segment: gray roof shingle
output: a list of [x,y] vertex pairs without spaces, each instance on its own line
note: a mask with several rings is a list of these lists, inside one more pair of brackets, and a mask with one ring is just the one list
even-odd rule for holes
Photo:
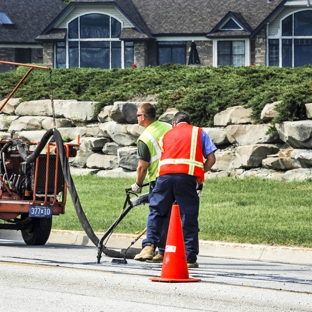
[[164,35],[173,34],[207,34],[230,12],[237,12],[249,27],[251,31],[256,30],[267,17],[280,5],[286,0],[273,0],[269,4],[267,0],[193,0],[189,1],[185,0],[132,0],[134,4],[137,8],[152,34]]
[[0,3],[0,11],[6,13],[12,21],[13,25],[0,25],[0,43],[20,43],[24,44],[29,43],[33,44],[36,43],[35,39],[47,26],[66,6],[61,0],[2,0]]

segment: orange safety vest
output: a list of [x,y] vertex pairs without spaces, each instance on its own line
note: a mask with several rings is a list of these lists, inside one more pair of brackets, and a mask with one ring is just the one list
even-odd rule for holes
[[174,173],[188,174],[197,177],[199,185],[204,181],[204,158],[202,150],[201,135],[202,129],[188,124],[189,123],[181,123],[166,133],[160,142],[159,142],[163,153],[160,159],[159,166],[158,176]]

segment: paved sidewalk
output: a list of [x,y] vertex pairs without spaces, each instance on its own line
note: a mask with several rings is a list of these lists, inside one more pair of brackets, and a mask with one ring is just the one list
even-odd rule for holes
[[[307,248],[275,246],[243,244],[209,241],[200,241],[200,256],[228,258],[251,260],[274,262],[302,264],[312,265],[312,248]],[[73,245],[93,246],[93,244],[84,232],[80,231],[68,231],[52,230],[48,243],[53,243]],[[106,245],[109,248],[123,249],[129,247],[132,242],[136,239],[137,235],[123,234],[112,234]],[[4,230],[0,230],[0,239],[22,240],[20,231]],[[141,248],[142,237],[131,247]],[[94,233],[100,238],[102,237],[103,233]]]

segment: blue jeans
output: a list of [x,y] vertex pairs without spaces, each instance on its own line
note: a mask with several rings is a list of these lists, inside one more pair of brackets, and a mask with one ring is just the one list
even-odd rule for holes
[[[149,208],[150,211],[148,216],[146,238],[144,239],[142,244],[143,248],[149,244],[153,244],[155,247],[164,248],[162,241],[167,235],[169,219],[172,205],[176,201],[180,208],[186,253],[187,258],[187,262],[192,263],[196,261],[199,250],[198,234],[199,230],[198,225],[199,203],[199,198],[196,189],[197,182],[195,177],[185,174],[167,174],[157,178],[155,187],[153,188],[150,199]],[[162,235],[163,230],[166,234]]]
[[[164,255],[165,247],[166,243],[167,233],[169,224],[170,216],[170,212],[169,215],[165,216],[167,217],[163,219],[161,229],[161,237],[158,246],[158,253],[162,255]],[[150,182],[149,187],[149,201],[151,200],[152,192],[155,187],[156,183],[156,181],[152,181],[154,182]],[[143,248],[146,244],[143,243]]]

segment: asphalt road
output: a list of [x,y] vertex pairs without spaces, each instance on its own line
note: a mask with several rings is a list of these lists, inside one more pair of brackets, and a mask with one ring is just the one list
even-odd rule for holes
[[150,281],[150,277],[161,277],[162,266],[158,264],[150,264],[127,259],[127,264],[115,264],[110,257],[103,255],[101,263],[97,264],[97,248],[90,246],[84,246],[49,243],[44,246],[27,246],[21,241],[0,239],[0,294],[0,311],[41,311],[79,311],[144,311],[149,310],[172,311],[250,311],[254,312],[272,311],[276,312],[295,311],[312,311],[312,265],[244,260],[199,256],[200,268],[187,270],[190,278],[199,278],[200,282],[167,283]]

